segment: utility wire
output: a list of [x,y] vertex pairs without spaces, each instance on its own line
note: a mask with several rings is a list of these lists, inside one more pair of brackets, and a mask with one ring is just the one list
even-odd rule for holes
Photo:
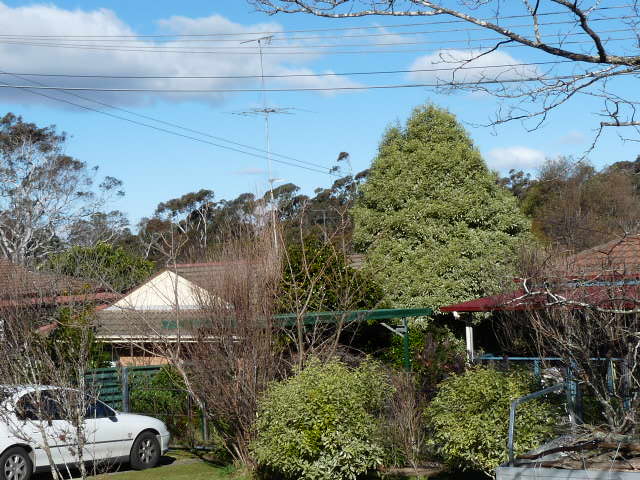
[[[197,134],[243,148],[266,154],[266,150],[230,140],[201,131],[163,120],[150,116],[142,114],[120,107],[72,92],[62,91],[61,93],[116,110],[141,118],[152,121],[175,128]],[[270,155],[275,156],[298,163],[305,164],[317,168],[329,170],[329,168],[319,164],[298,159],[285,155],[273,152],[270,152]],[[0,69],[0,75],[10,75],[21,80],[25,80],[43,87],[48,87],[49,85],[30,79],[25,78],[19,74],[2,71]]]
[[[538,82],[573,79],[576,75],[566,75],[550,77],[537,77],[510,79],[483,80],[463,82],[420,83],[408,84],[376,85],[370,85],[335,87],[314,87],[292,88],[248,89],[171,89],[149,88],[119,88],[85,87],[43,86],[16,85],[0,84],[0,88],[69,91],[86,91],[132,93],[189,93],[193,94],[216,93],[245,93],[268,92],[298,92],[321,91],[350,91],[384,89],[411,88],[434,88],[468,86],[514,83]],[[588,78],[595,76],[584,74]],[[636,72],[627,72],[631,74]]]
[[[486,69],[512,67],[519,67],[562,64],[567,63],[576,64],[575,60],[563,60],[559,61],[533,62],[492,65],[472,65],[457,67],[452,66],[439,68],[368,71],[321,73],[279,74],[269,75],[265,73],[264,78],[282,78],[315,77],[358,76],[391,74],[435,72],[441,71]],[[261,75],[111,75],[89,74],[60,74],[38,73],[0,72],[0,74],[29,77],[85,78],[114,79],[254,79],[261,78]]]
[[[325,28],[292,30],[264,31],[229,33],[181,34],[130,35],[46,35],[24,34],[19,36],[31,38],[35,37],[42,38],[171,38],[194,37],[206,37],[215,36],[230,37],[246,35],[285,35],[293,33],[325,32],[334,31],[368,30],[386,28],[402,28],[407,27],[443,24],[468,23],[464,20],[458,18],[453,20],[447,20],[398,24],[391,24],[368,26],[358,26]],[[613,10],[634,7],[635,3],[620,5],[602,6],[593,10],[594,12],[598,11]],[[561,11],[543,12],[536,13],[540,16],[566,15],[572,13],[566,10]],[[503,20],[519,18],[531,18],[531,14],[521,14],[519,15],[502,16],[498,19]],[[491,21],[495,21],[495,17],[487,17],[479,20]],[[6,37],[15,36],[15,34],[1,34],[0,37]]]
[[[469,27],[463,28],[395,33],[354,34],[327,36],[322,35],[310,36],[297,36],[278,38],[274,38],[273,41],[295,41],[317,39],[323,40],[334,39],[357,38],[372,38],[392,36],[402,36],[444,33],[466,32],[473,31],[486,31],[484,27]],[[173,44],[180,43],[243,43],[248,41],[256,40],[254,38],[244,39],[235,39],[223,38],[219,39],[209,38],[203,38],[199,39],[188,39],[168,40],[164,43],[169,43]],[[122,45],[125,42],[140,44],[139,40],[130,40],[110,39],[106,38],[93,40],[89,38],[80,37],[82,38],[59,38],[58,41],[71,42],[79,42],[83,41],[98,42],[117,42]],[[0,35],[0,39],[17,40],[45,41],[50,38],[56,38],[58,37],[40,36],[6,35]],[[590,23],[601,21],[622,20],[636,18],[635,14],[634,15],[621,16],[596,18],[589,18]],[[576,20],[564,20],[562,21],[540,23],[538,27],[543,27],[559,25],[577,25]],[[525,24],[507,25],[500,25],[504,28],[511,29],[532,27],[530,23]],[[574,34],[581,34],[586,35],[586,32],[575,32]]]
[[[312,49],[339,48],[368,47],[379,47],[417,45],[446,44],[452,44],[476,42],[497,42],[504,39],[504,37],[483,37],[485,38],[461,39],[408,41],[381,43],[339,43],[310,45],[268,46],[265,49],[272,50],[289,50],[297,48]],[[127,46],[88,44],[64,43],[38,43],[15,40],[8,40],[0,39],[0,43],[36,46],[85,47],[103,48],[107,49],[124,48],[138,48],[151,51],[154,51],[160,48],[170,48],[174,50],[189,49],[208,49],[212,46],[173,46],[167,47],[160,45],[137,45]],[[253,52],[256,50],[252,47],[230,46],[216,46],[213,48],[228,50],[232,53],[244,52],[248,50]],[[589,34],[580,30],[580,32],[558,33],[552,35],[563,37],[587,36]],[[630,28],[622,28],[620,29],[611,29],[598,32],[599,35],[610,33],[628,32]],[[593,41],[588,39],[587,44]]]
[[[177,132],[121,116],[64,99],[33,90],[49,88],[40,86],[22,87],[18,87],[8,84],[0,84],[0,88],[19,88],[33,94],[48,98],[55,101],[61,102],[113,118],[149,128],[165,133],[228,150],[258,158],[263,159],[267,157],[265,156],[245,151],[238,148],[231,147]],[[316,168],[308,167],[278,159],[271,159],[275,162],[324,174],[335,176],[335,175],[327,171],[320,170]]]
[[[121,48],[117,47],[80,45],[69,45],[44,43],[16,42],[0,40],[0,43],[49,48],[61,48],[83,50],[114,51],[123,52],[166,53],[193,54],[241,55],[255,55],[255,52],[249,51],[200,50],[183,50],[178,47],[173,49],[161,48]],[[426,53],[425,49],[401,49],[397,50],[385,49],[338,51],[331,51],[325,50],[320,52],[312,51],[294,50],[299,47],[289,47],[293,49],[289,51],[265,51],[263,55],[318,55],[319,53],[327,55],[355,54],[376,53],[374,54],[395,53]],[[548,46],[556,44],[561,46],[570,44],[579,45],[592,44],[591,40],[584,40],[580,41],[573,41],[547,42]],[[605,42],[634,40],[638,39],[635,37],[624,37],[622,38],[610,38],[605,40]],[[532,48],[527,45],[519,44],[513,45],[505,45],[501,48]],[[475,50],[489,47],[477,46],[472,47],[461,47],[455,49],[457,50]]]

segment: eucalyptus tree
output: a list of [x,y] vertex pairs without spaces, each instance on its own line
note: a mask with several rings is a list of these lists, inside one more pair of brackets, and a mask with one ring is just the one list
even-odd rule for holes
[[72,225],[83,219],[87,220],[102,208],[111,197],[125,194],[120,189],[122,182],[114,177],[107,176],[96,185],[97,167],[89,169],[86,163],[63,153],[67,135],[58,132],[54,126],[42,127],[23,121],[21,117],[9,113],[0,119],[0,254],[17,264],[36,262],[61,247]]

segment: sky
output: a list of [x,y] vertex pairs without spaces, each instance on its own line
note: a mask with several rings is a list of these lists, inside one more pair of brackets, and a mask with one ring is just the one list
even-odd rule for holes
[[[427,87],[361,90],[347,89],[367,85],[432,83],[451,79],[450,63],[441,68],[443,58],[458,62],[493,35],[487,31],[473,32],[456,23],[429,24],[420,19],[370,17],[346,20],[323,19],[305,15],[268,15],[257,11],[244,0],[197,0],[31,1],[0,0],[0,31],[6,37],[0,45],[0,83],[15,85],[150,89],[248,89],[252,92],[115,92],[0,89],[0,115],[10,111],[41,126],[54,124],[69,135],[66,153],[100,168],[99,173],[123,179],[126,196],[112,206],[127,213],[132,224],[151,214],[159,202],[204,188],[214,191],[217,199],[231,199],[244,192],[263,194],[272,178],[275,184],[292,181],[310,195],[316,187],[327,187],[335,179],[326,173],[341,152],[348,152],[355,172],[369,167],[386,127],[405,120],[415,107],[429,102],[448,109],[462,121],[490,167],[505,174],[511,167],[535,172],[545,159],[565,155],[580,157],[591,144],[600,106],[593,98],[578,97],[552,113],[540,128],[530,131],[532,124],[511,123],[492,128],[484,126],[496,112],[496,98],[483,93],[464,91],[445,93]],[[498,76],[509,79],[558,72],[547,65],[524,65],[554,59],[529,49],[505,48],[477,60],[477,68],[457,73],[457,80],[470,81]],[[587,158],[598,168],[618,160],[634,160],[639,151],[633,142],[624,142],[613,132],[607,132]],[[266,88],[344,88],[336,91],[261,92],[260,59],[256,42],[239,43],[263,36],[275,32],[274,40],[264,48],[263,67],[265,74],[282,76],[264,79]],[[250,77],[254,78],[186,78],[122,79],[88,77],[30,76],[36,74]],[[269,116],[269,144],[275,155],[270,171],[262,150],[266,148],[264,117],[252,113],[265,105],[277,111]],[[63,39],[38,38],[16,41],[6,35],[74,35]],[[623,93],[634,92],[632,80],[617,80],[610,85]],[[326,75],[336,73],[406,70],[403,73],[372,75]],[[254,154],[222,149],[220,144]],[[149,37],[155,35],[184,35],[180,37]],[[573,66],[560,66],[565,72]]]

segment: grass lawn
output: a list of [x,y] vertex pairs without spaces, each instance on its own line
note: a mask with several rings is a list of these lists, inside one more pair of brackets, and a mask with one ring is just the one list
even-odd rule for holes
[[[120,468],[115,468],[110,472],[91,477],[94,480],[153,480],[157,479],[170,480],[248,480],[248,477],[237,471],[232,467],[221,467],[210,463],[203,459],[183,451],[171,451],[161,458],[160,465],[156,468],[140,471],[131,470],[128,465],[124,465]],[[51,473],[39,473],[33,477],[33,480],[51,480]],[[79,476],[77,472],[73,476]]]

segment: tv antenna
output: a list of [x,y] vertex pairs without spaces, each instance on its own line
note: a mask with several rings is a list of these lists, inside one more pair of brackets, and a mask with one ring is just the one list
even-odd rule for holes
[[271,217],[274,241],[274,246],[277,252],[278,246],[276,224],[276,207],[273,192],[273,187],[275,182],[280,180],[273,177],[270,144],[270,115],[275,114],[291,114],[291,108],[282,108],[270,107],[267,102],[267,93],[265,87],[265,80],[263,58],[263,47],[270,45],[274,35],[270,35],[241,42],[241,44],[252,43],[257,43],[259,53],[262,100],[262,107],[239,113],[242,115],[258,115],[263,116],[264,120],[265,149],[267,160],[268,177],[271,207]]

